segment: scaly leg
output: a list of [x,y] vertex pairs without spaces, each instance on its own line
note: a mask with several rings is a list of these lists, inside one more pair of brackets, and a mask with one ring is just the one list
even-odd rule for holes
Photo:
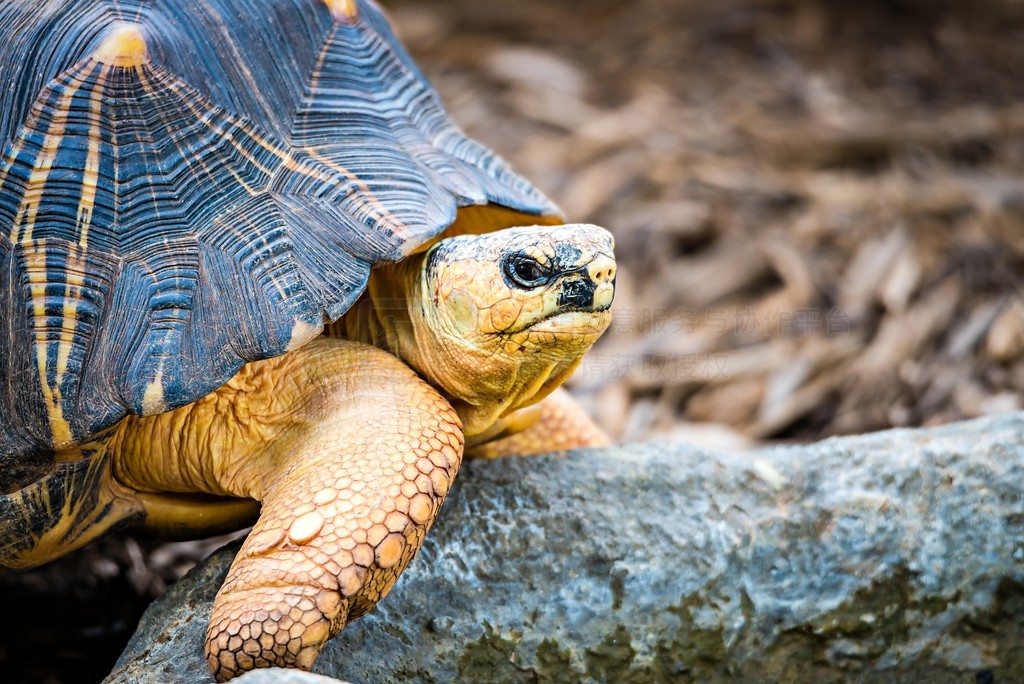
[[252,474],[261,480],[262,515],[240,551],[216,600],[207,637],[207,661],[220,682],[256,666],[273,665],[309,669],[326,641],[349,621],[364,614],[383,598],[416,553],[448,490],[461,459],[462,437],[457,415],[444,399],[393,357],[368,347],[345,343],[343,366],[334,370],[347,380],[334,397],[324,397],[328,404],[316,420],[289,440],[285,450],[291,457],[265,473]]
[[[344,340],[319,339],[288,355],[246,366],[232,381],[209,397],[163,419],[163,428],[135,429],[121,443],[122,477],[142,489],[176,491],[186,488],[251,497],[263,502],[260,517],[240,550],[215,601],[206,642],[208,664],[217,679],[222,682],[255,667],[277,666],[309,669],[326,641],[348,622],[366,613],[386,594],[418,550],[445,497],[462,459],[463,436],[458,416],[448,402],[396,358],[380,350]],[[132,460],[133,446],[172,443],[167,454],[149,453],[144,462]],[[177,438],[159,439],[160,434],[185,434]]]
[[506,419],[506,435],[474,447],[466,454],[471,457],[492,458],[509,455],[519,455],[526,456],[584,447],[605,446],[611,442],[604,433],[563,388],[559,388],[537,405],[517,412]]

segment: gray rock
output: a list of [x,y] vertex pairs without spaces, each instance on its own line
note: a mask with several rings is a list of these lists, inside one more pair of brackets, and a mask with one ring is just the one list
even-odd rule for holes
[[[555,456],[467,463],[421,553],[379,609],[349,627],[327,646],[314,671],[363,684],[387,681],[617,682],[700,681],[820,681],[903,682],[1024,681],[1024,413],[923,430],[902,430],[736,454],[713,453],[678,444],[645,444]],[[236,549],[228,547],[188,575],[150,608],[108,682],[209,682],[201,651],[210,604]]]

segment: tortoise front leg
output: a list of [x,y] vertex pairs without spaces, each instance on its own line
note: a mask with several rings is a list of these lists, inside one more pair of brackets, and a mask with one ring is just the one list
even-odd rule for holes
[[[441,505],[461,461],[463,438],[458,416],[445,399],[392,356],[363,345],[333,341],[320,346],[331,351],[316,358],[318,381],[304,403],[311,408],[308,423],[277,438],[274,449],[283,458],[261,463],[249,477],[260,484],[257,496],[263,503],[261,515],[234,562],[214,604],[206,645],[208,664],[219,682],[256,667],[274,666],[310,668],[326,642],[348,622],[366,613],[384,597],[418,550]],[[324,376],[335,378],[323,385]]]
[[537,405],[515,412],[503,421],[503,431],[497,438],[475,446],[468,450],[467,456],[489,458],[517,455],[526,456],[585,447],[607,446],[610,442],[607,436],[575,401],[565,389],[559,388]]
[[463,435],[458,415],[445,399],[395,357],[372,347],[343,340],[321,338],[288,355],[247,365],[228,384],[197,403],[171,413],[131,421],[115,439],[118,478],[139,490],[171,492],[196,491],[256,499],[263,503],[260,516],[231,567],[214,604],[206,644],[207,660],[216,678],[222,682],[255,667],[278,666],[309,669],[325,643],[347,623],[371,609],[388,591],[418,550],[443,501],[462,459]]

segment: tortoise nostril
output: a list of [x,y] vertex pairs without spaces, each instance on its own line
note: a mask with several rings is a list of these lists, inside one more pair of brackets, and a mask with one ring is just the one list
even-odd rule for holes
[[616,266],[613,259],[602,255],[597,257],[589,266],[587,270],[592,280],[598,285],[613,282],[616,274]]

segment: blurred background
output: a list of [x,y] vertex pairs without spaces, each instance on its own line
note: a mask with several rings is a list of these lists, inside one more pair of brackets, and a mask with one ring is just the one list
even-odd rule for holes
[[[620,269],[615,324],[570,383],[574,392],[619,442],[668,437],[728,450],[899,426],[927,425],[1022,408],[1024,382],[1024,3],[1014,0],[860,0],[516,0],[384,0],[401,36],[462,127],[505,157],[563,207],[572,220],[603,224],[616,235]],[[6,681],[96,682],[108,672],[148,601],[224,539],[172,545],[119,535],[37,571],[0,578],[0,597],[18,619],[8,618],[0,636],[0,668]]]
[[614,325],[571,384],[606,428],[624,442],[669,435],[717,447],[739,447],[770,440],[804,440],[896,426],[925,425],[1020,408],[1024,363],[1024,3],[998,0],[964,3],[918,0],[859,2],[803,0],[516,2],[449,0],[443,3],[389,2],[406,41],[463,127],[502,153],[564,208],[572,220],[603,224],[615,233],[621,267]]

